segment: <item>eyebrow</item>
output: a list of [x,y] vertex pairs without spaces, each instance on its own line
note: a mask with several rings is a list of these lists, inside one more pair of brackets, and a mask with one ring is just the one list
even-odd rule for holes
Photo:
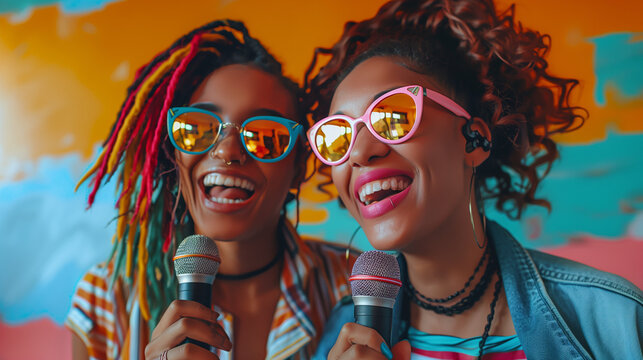
[[199,102],[199,103],[190,104],[189,107],[193,107],[217,113],[221,113],[221,108],[218,106],[212,103],[203,102]]
[[[391,88],[390,88],[379,92],[373,96],[372,100],[370,101],[369,106],[376,100],[381,96],[391,91],[400,87],[402,86],[396,86]],[[340,111],[337,111],[337,112],[332,115],[344,115],[346,114]]]
[[[260,109],[255,109],[251,111],[248,115],[248,117],[261,116],[275,116],[284,118],[288,118],[283,114],[276,110],[267,108],[258,108]],[[220,114],[223,112],[221,107],[212,103],[206,102],[200,102],[189,105],[191,107],[199,108],[205,110]]]

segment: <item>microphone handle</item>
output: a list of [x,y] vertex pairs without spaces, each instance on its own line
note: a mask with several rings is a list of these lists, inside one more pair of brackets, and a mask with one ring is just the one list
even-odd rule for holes
[[[187,283],[179,283],[178,290],[178,300],[188,300],[197,302],[211,309],[212,303],[211,297],[212,293],[212,284],[208,283],[189,282]],[[210,351],[210,345],[206,343],[188,338],[186,338],[182,343],[192,343]]]
[[371,305],[354,305],[354,315],[356,323],[376,330],[383,338],[386,343],[390,346],[392,319],[392,309],[388,307],[384,307]]

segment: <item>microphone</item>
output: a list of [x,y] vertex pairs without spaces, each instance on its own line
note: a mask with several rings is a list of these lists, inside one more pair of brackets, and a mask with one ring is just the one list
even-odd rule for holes
[[351,276],[349,277],[354,305],[354,315],[356,323],[376,330],[390,347],[392,313],[396,297],[401,285],[399,266],[395,257],[380,251],[368,251],[361,254],[357,259],[353,267]]
[[[212,306],[212,285],[220,264],[219,250],[213,240],[206,236],[200,235],[192,235],[185,238],[178,247],[173,259],[176,275],[179,283],[178,290],[178,300],[186,300],[195,301],[209,308]],[[199,341],[187,338],[184,342],[196,344],[206,349],[210,350],[210,345]]]

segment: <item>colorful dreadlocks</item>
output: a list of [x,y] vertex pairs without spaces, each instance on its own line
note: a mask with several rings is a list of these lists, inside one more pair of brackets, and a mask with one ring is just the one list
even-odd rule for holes
[[[135,276],[141,313],[153,330],[162,312],[175,297],[176,285],[171,259],[176,242],[193,231],[193,225],[185,205],[180,196],[179,179],[174,158],[174,150],[168,139],[166,127],[166,113],[171,106],[184,106],[196,88],[206,76],[219,67],[231,64],[250,64],[278,77],[299,104],[301,99],[300,87],[283,75],[280,63],[255,39],[251,37],[242,22],[221,20],[200,27],[185,35],[137,71],[134,82],[128,89],[127,96],[119,112],[115,123],[95,164],[80,180],[77,188],[90,177],[92,190],[88,198],[88,206],[92,205],[99,187],[118,172],[118,219],[111,259],[113,269],[112,286],[119,277],[131,286]],[[298,121],[307,126],[298,105]]]

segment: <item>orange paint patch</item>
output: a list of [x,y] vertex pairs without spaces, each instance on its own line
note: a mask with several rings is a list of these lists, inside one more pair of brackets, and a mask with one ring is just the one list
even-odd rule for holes
[[[0,165],[4,169],[0,179],[6,175],[8,169],[43,156],[78,152],[88,159],[95,145],[104,141],[136,70],[158,52],[190,29],[218,18],[240,19],[246,22],[252,35],[258,37],[283,62],[286,73],[300,81],[316,46],[330,46],[337,40],[347,20],[358,20],[372,16],[384,1],[378,0],[312,2],[295,0],[275,2],[252,0],[219,1],[194,0],[187,6],[176,1],[126,0],[108,4],[104,9],[86,14],[64,14],[55,6],[38,7],[24,23],[12,23],[9,15],[0,16],[0,117]],[[517,4],[517,17],[526,27],[533,27],[552,36],[552,50],[549,57],[550,67],[554,74],[581,79],[581,91],[574,96],[575,103],[590,110],[591,118],[581,130],[558,138],[565,142],[587,142],[604,138],[607,127],[612,124],[624,131],[643,131],[641,98],[628,102],[619,99],[617,94],[610,94],[605,108],[596,107],[592,96],[595,80],[592,62],[594,47],[587,39],[599,35],[618,31],[641,32],[643,27],[638,15],[643,11],[643,3],[635,1],[616,4],[602,1],[521,0]],[[497,8],[504,9],[509,1],[503,1]],[[153,9],[153,16],[143,16]],[[312,200],[319,197],[307,194]]]
[[314,208],[304,208],[300,210],[300,223],[307,225],[311,225],[322,224],[328,220],[329,216],[328,210],[320,207]]

